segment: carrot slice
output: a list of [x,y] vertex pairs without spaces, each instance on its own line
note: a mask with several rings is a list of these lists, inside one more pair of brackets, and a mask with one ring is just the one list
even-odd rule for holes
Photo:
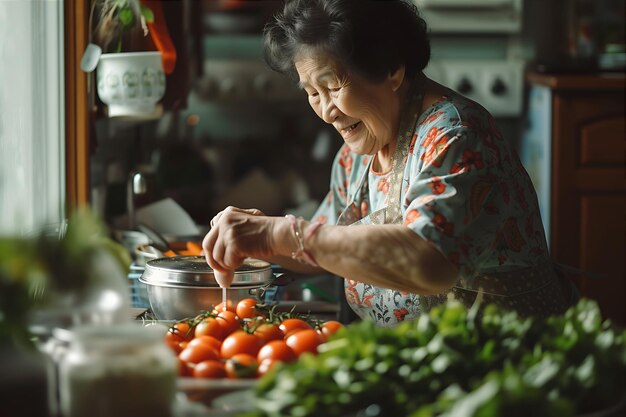
[[192,254],[197,256],[202,254],[202,247],[198,244],[197,243],[192,241],[188,241],[186,244],[187,250]]

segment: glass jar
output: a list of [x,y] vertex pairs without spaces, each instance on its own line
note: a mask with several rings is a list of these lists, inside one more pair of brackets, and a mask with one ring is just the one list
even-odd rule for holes
[[143,326],[139,324],[129,323],[120,325],[100,326],[88,325],[74,328],[69,349],[59,365],[59,389],[61,413],[63,417],[171,417],[174,400],[177,362],[175,356],[165,343],[164,338],[165,330],[160,326]]

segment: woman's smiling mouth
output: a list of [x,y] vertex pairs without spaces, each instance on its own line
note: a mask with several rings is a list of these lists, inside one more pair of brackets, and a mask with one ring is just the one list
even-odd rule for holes
[[354,124],[340,130],[340,132],[344,138],[345,138],[351,135],[349,134],[355,130],[361,123],[362,122],[358,122]]

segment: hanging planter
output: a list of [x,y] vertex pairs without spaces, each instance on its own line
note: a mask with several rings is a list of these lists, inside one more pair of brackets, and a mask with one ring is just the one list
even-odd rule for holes
[[[150,119],[159,116],[161,111],[158,104],[165,94],[166,86],[166,74],[173,72],[176,59],[176,53],[168,33],[160,1],[138,0],[93,0],[91,21],[95,12],[98,18],[94,33],[95,43],[90,43],[85,52],[81,66],[87,73],[96,70],[97,93],[101,101],[108,106],[108,117],[126,117]],[[149,35],[156,50],[142,50],[147,44],[144,39]]]
[[162,65],[162,54],[158,52],[130,52],[128,53],[114,53],[101,55],[97,68],[97,87],[98,95],[102,102],[108,105],[108,117],[116,117],[120,116],[135,117],[158,115],[157,104],[165,94],[166,80]]

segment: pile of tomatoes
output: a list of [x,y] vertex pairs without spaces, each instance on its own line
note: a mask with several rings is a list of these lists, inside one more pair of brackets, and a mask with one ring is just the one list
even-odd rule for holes
[[170,327],[165,336],[166,343],[178,356],[179,376],[201,378],[255,378],[263,375],[279,362],[292,362],[306,352],[316,355],[318,346],[343,326],[339,321],[321,321],[291,313],[276,313],[274,309],[258,303],[256,299],[246,298],[234,303],[229,301],[215,306],[211,312],[203,312],[193,318],[180,321]]

